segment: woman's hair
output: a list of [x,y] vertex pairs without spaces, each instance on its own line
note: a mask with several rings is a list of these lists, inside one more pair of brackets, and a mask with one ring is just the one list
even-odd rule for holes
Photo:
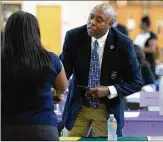
[[30,93],[38,93],[44,82],[46,77],[50,71],[51,65],[51,61],[50,57],[48,53],[43,47],[41,44],[40,37],[40,31],[38,22],[36,18],[31,14],[26,12],[20,11],[18,11],[11,15],[8,20],[6,24],[1,54],[2,64],[2,91],[7,89],[11,91],[16,91],[16,93],[21,92],[21,94]]
[[144,22],[149,28],[151,24],[151,22],[149,16],[144,16],[144,18],[143,16],[141,20],[143,24]]

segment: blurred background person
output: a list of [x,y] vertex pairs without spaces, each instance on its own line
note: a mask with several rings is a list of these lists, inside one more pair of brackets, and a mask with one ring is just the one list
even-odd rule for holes
[[150,66],[151,69],[156,78],[158,77],[155,75],[156,59],[156,54],[157,42],[157,38],[156,34],[151,31],[150,32],[150,27],[151,23],[150,18],[148,16],[144,16],[143,18],[142,16],[140,27],[142,31],[140,34],[138,34],[135,40],[135,44],[137,45],[144,50],[145,53],[145,57],[148,62],[149,62]]
[[127,36],[128,36],[128,30],[125,25],[122,25],[122,24],[117,21],[119,20],[117,20],[113,23],[113,27],[114,27],[119,30],[119,31]]
[[[42,45],[40,39],[40,31],[37,19],[31,14],[22,11],[18,11],[11,15],[8,20],[5,28],[4,37],[4,41],[2,47],[1,55],[2,65],[2,84],[1,88],[2,92],[2,107],[1,136],[3,140],[12,141],[10,140],[19,141],[38,141],[59,140],[57,125],[57,118],[54,112],[54,101],[60,103],[61,99],[60,95],[66,90],[67,86],[67,81],[64,69],[58,57],[54,54],[45,50]],[[54,86],[56,94],[55,98],[51,91]]]
[[[138,60],[140,64],[141,68],[142,77],[143,81],[143,85],[142,90],[147,91],[148,91],[149,88],[154,89],[150,87],[154,87],[152,86],[157,87],[158,85],[157,83],[156,85],[155,77],[150,67],[150,66],[149,62],[145,59],[145,55],[144,51],[139,47],[140,46],[134,45],[134,49]],[[124,98],[124,106],[125,110],[132,109],[134,108],[139,109],[139,103],[137,108],[137,104],[136,106],[137,103],[133,103],[127,102],[127,100],[128,99]],[[147,109],[145,106],[144,109]],[[143,107],[140,108],[143,109]],[[146,88],[147,86],[147,90]]]
[[141,70],[144,83],[144,85],[153,84],[155,83],[155,78],[153,73],[150,67],[150,66],[149,62],[145,59],[145,55],[144,52],[139,46],[135,45],[134,46],[134,50],[135,48],[136,55],[141,66]]

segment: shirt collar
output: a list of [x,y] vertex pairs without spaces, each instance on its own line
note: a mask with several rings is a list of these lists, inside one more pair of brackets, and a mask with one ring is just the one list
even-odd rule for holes
[[98,39],[97,39],[94,37],[92,37],[92,39],[91,46],[93,44],[95,40],[97,40],[100,47],[103,46],[103,45],[105,42],[107,38],[109,32],[109,28],[105,35]]

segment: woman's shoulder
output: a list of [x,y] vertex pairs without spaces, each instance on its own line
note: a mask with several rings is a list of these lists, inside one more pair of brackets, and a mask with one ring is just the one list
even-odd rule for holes
[[157,36],[154,32],[150,32],[150,38],[156,38],[157,40]]
[[53,52],[49,52],[49,54],[53,63],[59,63],[60,65],[60,61],[61,62],[59,57],[54,53]]
[[48,52],[51,58],[55,58],[59,59],[59,58],[56,54],[52,52]]
[[49,52],[50,57],[51,57],[52,64],[53,70],[55,68],[59,74],[60,70],[61,72],[62,66],[61,62],[59,58],[55,53],[51,52]]

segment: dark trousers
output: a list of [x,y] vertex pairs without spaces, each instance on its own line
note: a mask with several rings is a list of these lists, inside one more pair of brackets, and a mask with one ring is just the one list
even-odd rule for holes
[[63,121],[59,121],[58,124],[58,128],[59,136],[61,136],[61,132],[64,128],[64,122]]
[[56,126],[42,125],[30,125],[26,126],[2,126],[1,129],[1,140],[4,141],[59,141],[59,139],[58,128]]

